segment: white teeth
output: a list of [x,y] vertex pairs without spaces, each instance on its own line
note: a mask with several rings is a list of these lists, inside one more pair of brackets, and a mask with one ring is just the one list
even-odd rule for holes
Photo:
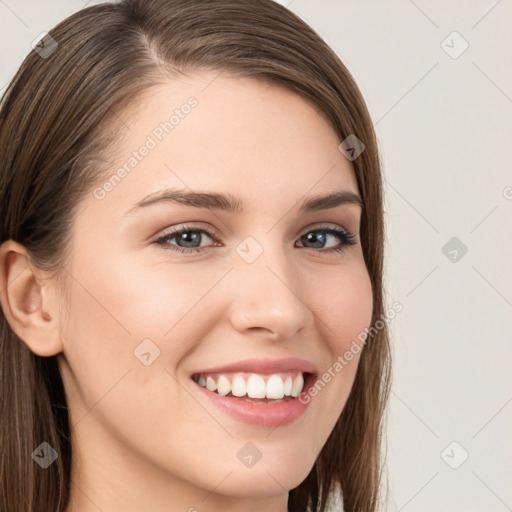
[[239,374],[231,375],[231,380],[225,374],[211,375],[199,375],[196,382],[210,391],[215,392],[222,396],[228,395],[238,397],[243,397],[247,396],[250,398],[261,399],[265,398],[277,400],[281,400],[285,397],[297,397],[301,392],[304,386],[304,379],[303,374],[299,372],[294,379],[291,375],[276,374],[265,376],[257,374]]
[[284,382],[284,395],[286,396],[290,396],[291,394],[292,389],[293,381],[291,377],[287,377]]
[[283,398],[284,394],[284,385],[282,379],[277,375],[272,375],[268,380],[266,386],[266,394],[267,398],[275,399],[279,399]]
[[304,384],[304,380],[302,375],[300,372],[294,380],[291,395],[291,396],[296,397],[299,395],[302,390]]
[[206,388],[210,391],[214,391],[217,389],[217,385],[215,381],[212,377],[207,377],[206,384]]
[[220,375],[217,382],[217,390],[218,394],[224,396],[228,394],[231,390],[231,384],[229,380],[223,375]]
[[266,387],[264,379],[260,375],[252,374],[249,378],[247,384],[247,395],[251,398],[265,398],[266,392]]
[[247,384],[245,380],[241,377],[236,375],[233,379],[232,384],[232,390],[231,390],[233,395],[239,397],[246,395],[247,391]]

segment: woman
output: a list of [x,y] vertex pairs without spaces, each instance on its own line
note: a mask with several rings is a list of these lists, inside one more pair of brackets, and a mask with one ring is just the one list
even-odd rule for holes
[[87,7],[58,24],[26,58],[3,96],[0,115],[1,301],[1,511],[187,511],[292,511],[340,509],[335,496],[340,490],[345,511],[377,511],[381,475],[380,434],[389,381],[389,347],[384,315],[382,275],[384,226],[378,150],[370,117],[354,79],[330,48],[299,17],[273,1],[124,0]]

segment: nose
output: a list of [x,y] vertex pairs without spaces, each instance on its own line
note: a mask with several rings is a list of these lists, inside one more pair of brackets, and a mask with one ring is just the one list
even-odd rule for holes
[[300,275],[288,259],[283,250],[264,248],[263,252],[253,263],[248,263],[241,258],[236,261],[236,267],[231,276],[231,285],[235,288],[231,294],[233,298],[230,308],[230,317],[233,327],[245,335],[255,336],[275,341],[285,340],[296,336],[298,332],[310,326],[314,320],[314,315],[307,303],[307,297],[304,288],[300,288]]

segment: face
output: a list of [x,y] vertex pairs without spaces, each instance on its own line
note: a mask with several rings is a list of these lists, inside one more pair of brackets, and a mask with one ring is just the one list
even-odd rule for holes
[[[357,368],[359,354],[341,369],[335,364],[372,320],[372,292],[359,238],[361,206],[349,200],[328,208],[300,209],[311,198],[343,191],[360,195],[351,164],[337,148],[341,141],[320,111],[293,92],[250,79],[202,74],[156,87],[134,110],[118,113],[126,126],[112,157],[111,170],[97,188],[83,199],[73,226],[71,256],[67,270],[71,274],[69,314],[62,324],[63,349],[59,361],[69,403],[76,464],[81,464],[83,484],[99,479],[129,482],[126,488],[151,487],[155,496],[172,488],[193,494],[199,488],[212,504],[218,496],[263,498],[284,494],[304,481],[345,405]],[[184,199],[191,191],[226,196],[224,201],[200,198]],[[316,393],[299,395],[305,377],[304,393],[320,380]],[[171,200],[170,192],[180,192],[182,200]],[[157,200],[164,190],[169,193],[167,200]],[[233,210],[225,207],[229,199],[235,201]]]

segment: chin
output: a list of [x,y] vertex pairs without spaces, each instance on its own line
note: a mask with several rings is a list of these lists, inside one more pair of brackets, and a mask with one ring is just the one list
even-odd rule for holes
[[283,471],[283,468],[262,467],[258,469],[257,464],[255,467],[246,469],[235,469],[217,490],[223,494],[235,497],[251,497],[255,498],[274,495],[289,491],[302,483],[309,474],[311,467],[303,467],[297,468],[297,461],[291,465],[292,471]]

